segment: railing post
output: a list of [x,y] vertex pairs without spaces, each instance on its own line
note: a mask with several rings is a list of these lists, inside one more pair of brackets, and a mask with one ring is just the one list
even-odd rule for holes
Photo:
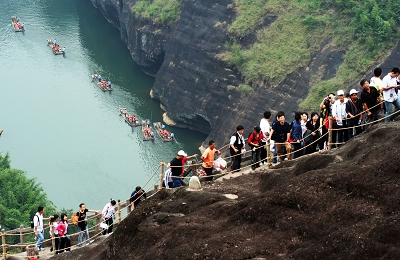
[[2,238],[2,245],[3,255],[3,259],[6,260],[6,254],[7,256],[6,247],[6,234],[4,229],[1,230],[2,234],[1,232]]
[[121,203],[119,199],[118,201],[118,224],[120,224],[121,220]]
[[19,232],[20,234],[20,243],[23,244],[24,244],[24,234],[22,230],[24,229],[24,227],[21,223]]
[[57,250],[58,251],[56,247],[55,246],[55,232],[53,223],[50,223],[51,235],[51,239],[53,251],[54,254],[57,254]]
[[267,152],[267,156],[268,160],[267,158],[268,163],[268,167],[271,167],[272,165],[272,160],[271,156],[272,152],[271,153],[270,147],[271,145],[269,140],[268,139],[266,146]]
[[331,150],[332,146],[332,125],[333,121],[332,120],[332,116],[329,116],[328,118],[329,122],[328,135],[328,150]]
[[130,200],[128,200],[130,199],[126,200],[127,206],[128,204],[127,208],[127,212],[128,214],[132,211],[131,208]]
[[101,216],[102,213],[96,213],[96,232],[99,232],[100,230],[100,226],[99,228]]
[[161,190],[163,186],[162,185],[164,176],[164,172],[165,172],[164,168],[165,164],[163,159],[161,162],[161,169],[160,180],[158,189]]

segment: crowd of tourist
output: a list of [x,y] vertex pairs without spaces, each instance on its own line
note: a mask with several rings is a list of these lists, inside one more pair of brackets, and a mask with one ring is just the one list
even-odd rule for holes
[[[246,139],[244,135],[245,128],[239,124],[229,141],[229,148],[232,161],[231,170],[232,174],[241,170],[242,157],[248,144],[252,152],[251,166],[253,170],[267,163],[267,153],[273,153],[274,163],[295,158],[327,148],[328,137],[327,132],[330,127],[334,130],[332,136],[332,146],[339,146],[372,125],[380,121],[388,122],[395,119],[400,108],[400,102],[398,90],[400,86],[400,69],[396,67],[382,78],[382,68],[375,68],[374,75],[370,80],[364,79],[360,80],[360,91],[352,88],[346,96],[344,90],[339,90],[335,93],[330,93],[320,102],[320,112],[313,111],[309,116],[307,112],[296,112],[291,123],[287,122],[284,111],[278,111],[272,123],[270,123],[271,111],[265,111],[259,125],[255,126]],[[68,235],[68,218],[66,214],[62,214],[59,221],[57,213],[49,218],[43,218],[44,207],[38,207],[38,211],[33,218],[34,233],[37,240],[36,246],[39,251],[43,250],[42,243],[44,239],[43,220],[50,220],[50,236],[55,236],[55,249],[57,254],[70,249],[70,239]],[[183,185],[182,177],[186,176],[185,163],[188,159],[197,157],[197,154],[189,156],[181,149],[169,164],[164,175],[163,186],[167,188],[177,188]],[[222,154],[216,147],[216,143],[211,139],[207,148],[200,157],[202,164],[202,171],[206,181],[213,181],[212,173],[216,155]],[[86,209],[86,204],[80,203],[78,212],[74,214],[72,222],[79,227],[78,246],[82,247],[82,238],[85,233],[86,244],[90,244],[87,220],[87,212],[100,213],[100,211]],[[111,233],[115,216],[115,200],[111,200],[102,210],[103,226],[103,234]],[[131,208],[135,209],[142,200],[146,199],[146,193],[139,185],[131,194],[130,198]]]
[[[62,213],[60,219],[58,213],[45,219],[44,214],[44,206],[39,206],[37,212],[32,219],[32,226],[34,231],[36,243],[36,249],[39,251],[44,251],[43,243],[45,238],[44,220],[49,220],[49,236],[54,239],[54,247],[50,247],[50,252],[54,251],[58,254],[71,251],[71,239],[67,229],[70,224],[77,226],[78,230],[78,247],[83,247],[82,240],[84,234],[86,245],[91,244],[90,239],[88,223],[88,213],[101,214],[102,220],[100,227],[103,235],[109,234],[113,232],[113,219],[115,219],[116,207],[116,201],[112,199],[105,205],[102,211],[96,210],[91,210],[87,209],[85,203],[81,203],[77,212],[72,215],[69,221],[66,213]],[[139,185],[132,193],[130,198],[131,208],[132,210],[136,208],[142,200],[146,199],[146,193]]]

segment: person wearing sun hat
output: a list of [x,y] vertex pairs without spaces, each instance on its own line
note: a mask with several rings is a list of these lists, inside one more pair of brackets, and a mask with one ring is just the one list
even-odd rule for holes
[[175,158],[170,162],[171,172],[172,172],[171,176],[173,180],[173,188],[176,188],[182,186],[181,179],[180,181],[180,176],[182,173],[183,168],[182,159],[185,157],[187,157],[187,155],[183,150],[179,150]]
[[349,139],[356,135],[360,134],[362,132],[362,128],[361,127],[357,127],[355,126],[360,125],[363,120],[363,105],[361,101],[362,100],[358,98],[358,91],[354,89],[350,89],[350,98],[346,104],[347,122],[347,126],[350,127],[354,127],[351,129],[349,129],[348,134]]

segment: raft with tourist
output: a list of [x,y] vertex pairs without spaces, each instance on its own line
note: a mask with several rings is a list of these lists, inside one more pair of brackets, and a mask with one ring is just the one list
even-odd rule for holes
[[110,80],[106,81],[107,80],[103,80],[101,75],[96,73],[96,74],[91,75],[92,82],[93,82],[104,92],[109,91],[113,91],[112,85]]
[[19,18],[16,16],[11,16],[11,20],[13,28],[15,32],[24,32],[25,30],[24,23],[21,23]]
[[150,125],[151,124],[149,119],[147,119],[142,121],[142,130],[143,140],[147,141],[149,140],[153,140],[155,139],[154,134]]
[[139,119],[134,115],[132,115],[128,113],[126,108],[119,108],[120,115],[121,115],[128,124],[129,125],[132,127],[136,127],[140,125]]
[[170,133],[169,131],[165,129],[165,125],[160,122],[154,122],[153,124],[156,132],[157,132],[160,137],[164,142],[168,142],[175,141],[175,138],[174,133]]
[[49,39],[47,39],[47,44],[52,50],[55,56],[56,55],[64,55],[65,53],[65,47],[61,48],[59,44],[58,45],[55,38],[55,40]]

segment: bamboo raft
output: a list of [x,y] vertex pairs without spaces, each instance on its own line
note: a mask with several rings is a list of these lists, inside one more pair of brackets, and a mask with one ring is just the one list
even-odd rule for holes
[[162,128],[162,123],[160,122],[154,122],[153,125],[155,129],[155,130],[163,141],[166,142],[176,141],[174,137],[171,137],[171,133],[170,133],[165,129]]
[[101,82],[98,78],[98,74],[95,74],[91,75],[92,82],[93,82],[104,92],[108,91],[112,91],[114,90],[111,86],[109,87],[107,82],[105,80],[101,80]]
[[18,21],[17,23],[17,17],[15,16],[11,16],[11,20],[13,28],[15,32],[24,32],[25,30],[24,26],[23,28],[20,22]]
[[47,44],[51,49],[53,51],[54,55],[64,55],[65,53],[66,52],[62,50],[58,44],[54,44],[52,39],[47,39]]
[[[128,124],[128,125],[132,127],[136,127],[140,125],[138,118],[134,115],[130,115],[127,111],[126,108],[119,108],[120,115],[121,115]],[[136,117],[136,121],[135,119]]]
[[0,128],[0,137],[3,132],[3,129]]
[[142,130],[143,140],[147,141],[148,140],[154,140],[155,138],[154,139],[154,134],[150,126],[147,125],[147,123],[148,119],[146,119],[142,121]]

